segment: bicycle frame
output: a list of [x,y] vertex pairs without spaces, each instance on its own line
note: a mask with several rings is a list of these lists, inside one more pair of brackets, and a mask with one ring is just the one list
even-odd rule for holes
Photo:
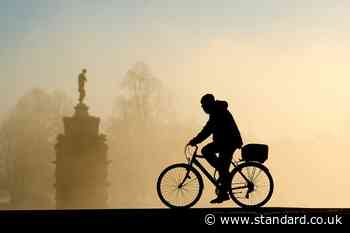
[[190,163],[190,166],[194,166],[191,164],[193,164],[198,167],[201,171],[208,179],[211,183],[217,187],[218,185],[217,181],[215,179],[201,164],[197,159],[198,158],[204,158],[204,156],[196,155],[194,155]]
[[[198,148],[198,146],[195,146],[196,148],[194,152],[191,160],[189,164],[192,168],[193,165],[197,166],[208,179],[215,187],[218,187],[218,183],[215,179],[202,165],[197,159],[198,158],[204,159],[205,158],[203,155],[199,155],[197,154]],[[247,188],[247,186],[249,190],[252,184],[252,183],[239,169],[238,171],[245,180],[246,180],[247,184],[242,186],[232,188],[232,190]],[[231,173],[239,166],[231,160],[231,163],[234,167]],[[182,186],[188,176],[189,171],[188,171],[180,185],[181,186]]]
[[[234,159],[230,161],[233,166],[229,171],[229,175],[222,185],[219,183],[221,179],[212,174],[211,169],[207,169],[206,165],[199,160],[202,159],[206,159],[206,155],[198,154],[198,146],[195,146],[195,150],[187,150],[191,147],[185,146],[185,152],[187,163],[180,163],[171,165],[164,170],[159,177],[157,183],[157,191],[160,198],[163,203],[171,208],[184,207],[190,207],[196,203],[199,200],[203,190],[203,174],[214,186],[216,188],[215,192],[219,197],[222,192],[228,193],[231,199],[241,207],[259,207],[264,205],[271,197],[273,190],[273,180],[271,175],[266,167],[257,161],[250,161]],[[173,179],[173,185],[170,185],[171,191],[175,191],[177,193],[183,187],[186,192],[186,186],[192,182],[195,181],[196,190],[189,188],[197,196],[194,196],[195,199],[188,203],[177,203],[173,204],[173,196],[169,200],[167,195],[164,196],[163,191],[168,192],[167,190],[163,190],[162,181],[164,177],[174,177],[174,173],[168,173],[168,171],[175,171],[175,179]],[[264,181],[268,183],[267,189],[264,188],[262,193],[266,194],[262,200],[260,197],[253,199],[254,203],[250,202],[248,204],[240,199],[245,197],[246,199],[250,199],[250,193],[257,191],[257,187],[254,183],[257,177],[262,172],[264,175]],[[174,198],[184,198],[179,195]],[[256,168],[259,173],[255,176]],[[182,172],[178,173],[179,169],[183,169]],[[173,186],[176,189],[172,189]]]

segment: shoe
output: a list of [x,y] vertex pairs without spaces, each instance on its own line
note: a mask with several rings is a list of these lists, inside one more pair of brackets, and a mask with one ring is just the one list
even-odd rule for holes
[[218,197],[210,201],[211,204],[217,203],[221,203],[225,201],[230,199],[229,195],[226,193],[225,193],[221,195],[216,196]]

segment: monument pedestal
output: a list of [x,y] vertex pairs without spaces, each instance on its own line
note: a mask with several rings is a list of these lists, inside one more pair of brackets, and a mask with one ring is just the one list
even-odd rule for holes
[[59,135],[57,139],[56,150],[56,167],[55,171],[56,181],[55,185],[56,191],[56,209],[80,209],[85,208],[94,209],[107,208],[108,192],[107,194],[108,185],[107,181],[108,171],[107,148],[105,135],[99,135],[99,127],[100,119],[89,115],[87,106],[80,102],[75,108],[75,113],[73,117],[64,117],[64,134]]

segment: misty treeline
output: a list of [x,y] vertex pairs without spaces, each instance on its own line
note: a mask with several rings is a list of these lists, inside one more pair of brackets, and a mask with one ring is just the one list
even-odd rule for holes
[[[190,122],[186,123],[178,118],[176,112],[176,99],[170,90],[159,78],[155,77],[149,66],[143,63],[136,63],[126,73],[116,87],[116,95],[111,116],[107,119],[101,119],[104,124],[104,132],[107,136],[108,150],[108,157],[112,162],[109,167],[109,204],[111,208],[132,208],[153,203],[156,198],[155,189],[155,182],[162,168],[171,162],[182,160],[181,156],[184,145],[188,140],[192,131]],[[63,116],[71,116],[76,103],[67,95],[60,91],[50,92],[40,89],[33,89],[21,97],[11,111],[1,118],[0,131],[0,190],[5,190],[11,200],[10,208],[23,208],[30,209],[55,207],[54,187],[55,179],[54,174],[55,146],[58,133],[63,133]]]
[[33,89],[21,97],[12,110],[3,117],[0,127],[0,150],[1,168],[0,184],[2,190],[6,190],[8,195],[11,199],[11,208],[48,208],[53,206],[53,201],[54,167],[52,163],[55,159],[54,146],[57,134],[62,131],[63,125],[62,118],[64,115],[71,114],[72,102],[63,92],[57,91],[50,93],[40,89]]

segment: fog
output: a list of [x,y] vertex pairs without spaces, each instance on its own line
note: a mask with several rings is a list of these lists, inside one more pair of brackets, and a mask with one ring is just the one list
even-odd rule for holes
[[[125,128],[109,128],[113,114],[99,114],[96,102],[111,103],[107,108],[118,110],[118,106],[114,106],[114,101],[106,100],[91,94],[87,98],[92,114],[102,117],[101,131],[107,134],[109,149],[109,158],[113,161],[110,170],[110,208],[146,208],[163,207],[156,194],[155,182],[162,169],[173,163],[186,162],[182,152],[184,144],[198,132],[207,120],[207,116],[201,110],[199,102],[201,96],[206,93],[213,93],[217,98],[229,101],[229,109],[233,114],[241,131],[245,143],[264,143],[270,146],[269,160],[266,164],[270,169],[276,184],[276,189],[268,206],[319,207],[349,207],[347,170],[349,161],[347,141],[349,128],[348,120],[349,114],[346,103],[350,100],[347,88],[349,72],[344,61],[348,60],[345,47],[329,47],[323,43],[311,41],[302,48],[290,48],[288,43],[275,46],[266,41],[262,44],[252,40],[234,40],[229,37],[217,39],[194,51],[190,59],[186,60],[181,66],[177,64],[172,68],[154,65],[150,66],[155,76],[163,82],[171,101],[167,108],[172,113],[162,117],[171,123],[163,129],[163,125],[152,125],[153,129],[152,133],[144,128],[143,121],[139,120],[131,131],[131,135],[126,136]],[[207,183],[204,195],[197,207],[208,207],[208,201],[213,195],[213,188]],[[118,96],[120,92],[117,79],[114,92],[108,93],[101,89],[102,96]],[[175,126],[174,134],[164,137],[164,132]],[[92,76],[88,84],[93,85],[98,83]],[[231,202],[222,206],[232,206]]]
[[[341,44],[333,45],[331,40],[324,40],[311,37],[297,40],[291,46],[292,35],[286,35],[282,37],[277,34],[265,39],[255,38],[238,38],[234,36],[227,38],[219,38],[213,41],[205,48],[198,51],[197,59],[187,65],[192,68],[188,79],[183,80],[184,89],[189,91],[188,109],[196,116],[200,111],[198,103],[199,96],[204,93],[211,92],[217,95],[219,99],[225,99],[229,101],[230,108],[238,123],[245,143],[253,142],[264,143],[270,145],[270,158],[267,164],[271,171],[276,182],[276,190],[269,206],[330,207],[343,207],[350,206],[347,197],[349,182],[347,178],[348,157],[349,113],[347,106],[349,100],[348,83],[349,73],[346,61],[349,57],[348,49]],[[201,122],[205,123],[205,118],[198,118]]]
[[[350,182],[348,178],[349,159],[350,113],[348,106],[350,99],[348,62],[350,58],[349,34],[325,22],[327,17],[313,28],[309,24],[303,25],[304,18],[286,18],[273,24],[269,30],[223,30],[219,32],[202,26],[200,30],[174,25],[161,24],[153,21],[132,25],[121,29],[125,34],[109,29],[109,17],[103,18],[103,26],[97,31],[83,23],[84,17],[75,19],[70,11],[70,17],[55,18],[58,22],[53,33],[48,33],[37,25],[25,32],[16,49],[7,48],[6,57],[1,64],[0,85],[4,89],[1,93],[1,169],[0,176],[2,193],[16,192],[17,208],[54,208],[53,167],[55,136],[63,132],[61,117],[71,115],[77,100],[77,76],[82,68],[87,68],[87,95],[86,100],[90,113],[101,118],[100,132],[107,135],[108,157],[112,162],[109,168],[109,208],[153,208],[164,207],[156,195],[156,181],[161,171],[170,164],[184,162],[183,147],[204,125],[209,117],[201,110],[199,100],[204,93],[212,93],[219,99],[228,101],[230,110],[238,125],[245,143],[262,143],[270,145],[269,158],[266,165],[270,170],[275,182],[275,192],[267,206],[312,207],[350,207],[349,194]],[[152,76],[162,84],[156,88],[152,85],[145,98],[136,99],[142,103],[138,108],[121,82],[127,78],[127,72],[138,62],[143,62],[150,68]],[[209,201],[214,195],[214,189],[206,182],[203,197],[195,207],[209,207]],[[65,110],[50,106],[58,99],[64,102]],[[153,94],[160,90],[159,95],[150,102],[147,98]],[[36,145],[32,136],[39,134],[40,143]],[[44,178],[37,173],[40,168],[46,169]],[[35,110],[38,106],[45,106],[43,114]],[[137,117],[140,112],[149,113],[146,118]],[[61,98],[56,99],[55,91],[59,90]],[[227,201],[222,207],[235,206]],[[22,162],[13,167],[15,158]],[[25,183],[17,177],[26,177]],[[22,101],[28,98],[34,101]],[[50,122],[49,127],[44,122]]]

